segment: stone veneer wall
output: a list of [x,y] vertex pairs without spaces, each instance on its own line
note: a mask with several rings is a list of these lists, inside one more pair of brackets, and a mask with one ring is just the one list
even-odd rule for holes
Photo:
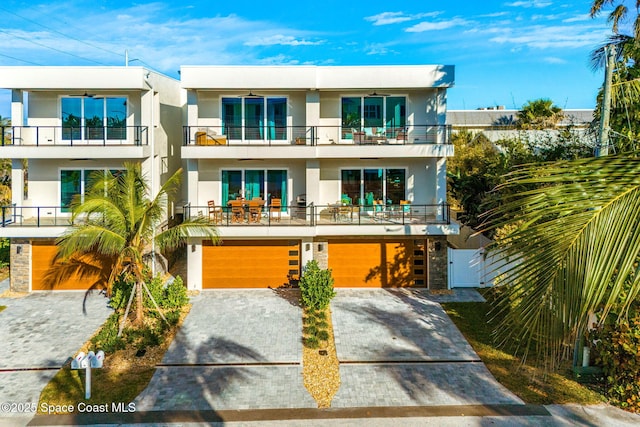
[[[10,254],[10,289],[15,292],[30,292],[30,285],[31,267],[30,263],[31,259],[31,244],[29,240],[23,239],[11,239]],[[18,253],[18,248],[20,248],[20,253]]]
[[[446,236],[429,236],[427,240],[428,274],[428,286],[430,290],[440,290],[447,289],[448,285],[448,259],[447,240]],[[438,241],[440,245],[440,249],[436,251],[436,244]]]
[[[313,259],[317,261],[319,268],[324,269],[328,269],[328,242],[325,240],[317,240],[313,242]],[[320,245],[322,245],[322,251],[318,250]]]

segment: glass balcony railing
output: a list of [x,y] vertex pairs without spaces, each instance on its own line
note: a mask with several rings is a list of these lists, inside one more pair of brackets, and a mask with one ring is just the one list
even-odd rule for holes
[[148,126],[98,127],[91,127],[87,126],[77,127],[55,126],[12,126],[1,128],[1,146],[94,146],[98,145],[107,146],[124,145],[137,146],[148,145]]
[[[365,205],[361,206],[344,204],[271,206],[267,204],[253,205],[249,201],[235,206],[218,206],[211,209],[207,206],[196,206],[188,204],[183,207],[183,220],[197,217],[206,218],[214,226],[312,226],[335,225],[415,225],[450,224],[450,209],[448,204],[411,204]],[[1,227],[47,227],[72,225],[69,208],[61,206],[23,206],[9,205],[0,207]],[[82,221],[81,217],[77,222]]]
[[184,219],[199,217],[208,219],[211,224],[219,226],[287,226],[358,225],[415,225],[450,224],[450,209],[448,204],[429,204],[375,205],[365,206],[336,204],[300,206],[296,205],[276,207],[271,207],[265,204],[253,209],[247,201],[245,204],[233,206],[219,206],[215,207],[186,205],[183,209]]
[[266,145],[270,146],[293,145],[304,146],[333,145],[385,145],[430,144],[448,144],[451,130],[450,125],[412,125],[400,127],[362,127],[340,126],[289,126],[285,127],[265,126],[261,127],[239,126],[184,126],[183,131],[183,143],[187,146],[227,146]]

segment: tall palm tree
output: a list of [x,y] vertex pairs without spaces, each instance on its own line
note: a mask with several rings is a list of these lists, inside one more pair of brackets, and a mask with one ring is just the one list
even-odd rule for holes
[[[602,12],[605,7],[611,6],[613,8],[609,13],[607,20],[608,22],[612,23],[612,29],[615,34],[619,34],[620,30],[620,24],[624,22],[630,15],[629,9],[626,4],[630,1],[620,0],[594,0],[590,10],[590,16],[593,18]],[[638,13],[640,9],[640,0],[635,0],[635,18],[633,21],[633,36],[636,38],[640,38],[640,17]]]
[[203,237],[214,241],[218,240],[217,230],[208,224],[208,218],[192,219],[159,232],[158,228],[163,220],[168,196],[177,191],[181,170],[177,171],[161,188],[153,200],[149,196],[149,187],[138,163],[125,163],[123,172],[114,174],[99,172],[91,176],[95,180],[82,201],[77,197],[72,204],[72,221],[74,225],[57,240],[57,251],[53,268],[48,278],[54,284],[64,280],[72,275],[88,276],[102,273],[102,281],[95,282],[91,287],[104,286],[109,296],[114,282],[119,279],[134,284],[127,308],[127,312],[133,298],[136,294],[136,323],[141,324],[143,317],[143,291],[150,295],[144,282],[150,278],[148,265],[156,250],[161,251],[175,249],[189,237]]
[[506,296],[493,308],[498,323],[496,334],[503,346],[515,345],[526,353],[531,349],[544,356],[552,370],[562,355],[589,326],[590,314],[602,308],[604,317],[622,300],[622,314],[640,293],[640,271],[638,264],[640,253],[640,157],[635,152],[621,155],[583,159],[545,164],[541,166],[526,166],[507,175],[507,181],[496,190],[506,190],[498,206],[486,214],[488,229],[510,225],[513,230],[507,237],[495,243],[488,251],[491,259],[501,260],[494,265]]

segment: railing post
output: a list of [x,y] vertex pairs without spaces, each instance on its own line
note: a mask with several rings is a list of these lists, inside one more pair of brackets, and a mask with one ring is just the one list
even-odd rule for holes
[[40,207],[37,207],[37,226],[40,227]]
[[6,208],[4,205],[2,208],[2,227],[6,227],[6,217],[5,219]]

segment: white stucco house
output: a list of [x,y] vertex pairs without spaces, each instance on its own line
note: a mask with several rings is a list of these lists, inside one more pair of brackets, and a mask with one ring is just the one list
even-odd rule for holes
[[[188,289],[288,286],[299,278],[305,263],[313,259],[333,271],[336,287],[414,286],[438,289],[447,288],[447,235],[459,233],[458,224],[450,218],[446,197],[446,159],[453,154],[446,122],[446,90],[454,85],[454,66],[426,65],[414,66],[182,66],[179,82],[139,67],[0,67],[0,86],[13,92],[11,140],[0,146],[0,157],[13,159],[13,206],[6,208],[0,236],[12,238],[12,288],[36,291],[53,248],[52,241],[65,227],[70,196],[82,192],[87,170],[116,168],[125,160],[141,160],[155,188],[180,165],[185,168],[181,200],[171,205],[170,216],[206,216],[218,227],[222,241],[219,246],[194,237],[186,249]],[[28,194],[23,193],[23,158],[28,163]],[[83,286],[69,282],[69,289]]]

